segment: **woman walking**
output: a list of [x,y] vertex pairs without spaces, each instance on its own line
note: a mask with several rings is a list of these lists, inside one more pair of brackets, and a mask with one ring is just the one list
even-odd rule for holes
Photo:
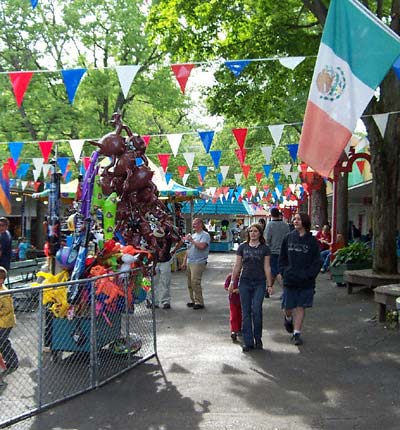
[[[247,231],[246,241],[241,244],[237,250],[236,261],[233,270],[231,279],[234,280],[240,277],[239,282],[239,291],[242,310],[242,326],[243,344],[242,348],[243,352],[248,352],[254,348],[259,349],[263,349],[262,338],[262,305],[266,289],[272,295],[272,279],[270,265],[270,250],[265,243],[262,226],[259,224],[252,224]],[[235,288],[232,281],[227,292],[231,294]]]

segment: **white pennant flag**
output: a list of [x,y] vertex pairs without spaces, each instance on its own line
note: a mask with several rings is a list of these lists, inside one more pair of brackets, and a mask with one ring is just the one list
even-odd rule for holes
[[140,68],[140,65],[123,65],[121,66],[117,66],[115,67],[119,80],[122,91],[125,99],[126,99],[133,81],[137,73]]
[[72,152],[74,156],[75,162],[78,163],[80,159],[82,151],[82,150],[85,140],[81,139],[75,139],[69,141]]
[[28,183],[28,181],[21,181],[22,192],[23,191],[24,191]]
[[43,174],[44,178],[46,178],[48,174],[50,169],[53,166],[50,164],[43,164]]
[[39,169],[33,169],[33,177],[35,182],[37,181],[40,176],[41,170],[42,169],[38,170]]
[[257,189],[257,186],[253,185],[254,186],[250,186],[251,194],[252,192],[253,197],[255,197]]
[[280,190],[276,187],[275,186],[275,191],[278,198],[280,198],[281,194]]
[[284,125],[282,124],[280,125],[272,125],[268,126],[268,128],[274,141],[276,147],[277,146],[278,146],[280,142],[284,127]]
[[34,168],[38,171],[40,176],[40,172],[43,166],[44,162],[43,158],[32,158],[32,162],[34,166]]
[[223,199],[224,197],[222,193],[219,197],[221,203],[223,203]]
[[369,142],[367,138],[365,137],[361,139],[356,146],[356,150],[359,152],[360,152],[369,146]]
[[211,195],[213,198],[216,192],[217,187],[216,189],[216,187],[210,187],[208,190],[210,195]]
[[166,135],[167,138],[174,156],[176,157],[176,156],[178,152],[179,148],[182,138],[183,134],[170,134]]
[[283,57],[279,58],[279,62],[285,67],[290,69],[293,70],[303,61],[304,61],[305,57],[303,56],[298,56],[296,57]]
[[290,172],[290,175],[292,179],[293,183],[296,183],[297,179],[299,175],[299,172]]
[[192,170],[193,166],[194,159],[195,153],[191,152],[189,153],[183,153],[184,158],[190,170]]
[[222,175],[223,181],[225,181],[230,166],[220,166],[220,171]]
[[284,164],[280,167],[282,167],[284,174],[286,177],[290,174],[291,166],[291,164]]
[[242,173],[235,173],[234,175],[235,181],[237,186],[240,185],[241,180],[242,176]]
[[267,164],[271,163],[270,162],[273,147],[271,146],[264,146],[266,147],[261,147],[261,149],[265,158]]
[[382,114],[378,114],[372,115],[375,122],[378,127],[381,134],[382,138],[384,137],[388,120],[389,114],[390,113],[384,113]]
[[262,200],[264,196],[265,192],[262,190],[261,189],[258,193],[259,199]]
[[293,195],[295,192],[296,188],[296,184],[292,183],[294,184],[289,184],[289,187]]
[[189,176],[189,174],[187,173],[185,173],[182,178],[182,181],[183,185],[186,185],[187,180]]

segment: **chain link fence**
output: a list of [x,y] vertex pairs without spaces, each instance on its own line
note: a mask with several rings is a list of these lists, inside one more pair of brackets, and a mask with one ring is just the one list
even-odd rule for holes
[[[142,271],[137,270],[127,273],[111,274],[83,280],[31,287],[18,288],[0,292],[0,300],[12,296],[17,323],[9,335],[10,344],[4,340],[0,348],[2,355],[0,361],[0,428],[6,427],[64,400],[100,386],[131,368],[155,356],[156,350],[154,309],[146,305],[146,297],[153,295],[150,278],[144,276]],[[79,288],[79,299],[74,306],[68,304],[67,298],[70,291]],[[16,351],[17,362],[11,351]]]

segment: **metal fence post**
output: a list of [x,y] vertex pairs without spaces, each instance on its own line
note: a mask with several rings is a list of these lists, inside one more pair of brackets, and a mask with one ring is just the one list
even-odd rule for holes
[[43,301],[43,289],[41,288],[39,292],[39,306],[38,325],[39,325],[37,346],[38,360],[38,367],[37,372],[38,370],[37,391],[37,406],[39,410],[42,406],[42,391],[43,369],[43,349],[42,347],[44,335],[44,326],[45,320],[44,322]]
[[96,303],[94,283],[92,281],[90,284],[90,296],[91,300],[90,323],[90,376],[91,385],[93,388],[98,386],[98,378],[99,364],[97,342],[96,307]]

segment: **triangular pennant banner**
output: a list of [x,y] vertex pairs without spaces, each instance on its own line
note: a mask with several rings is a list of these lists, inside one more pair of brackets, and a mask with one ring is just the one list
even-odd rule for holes
[[238,77],[246,66],[250,63],[250,60],[237,60],[235,61],[225,61],[225,66],[229,68],[229,70],[233,73],[235,77]]
[[272,154],[273,147],[271,146],[267,146],[265,147],[261,147],[261,149],[265,158],[265,160],[267,164],[270,163],[271,158]]
[[168,184],[172,178],[172,174],[171,173],[166,173],[165,175],[165,179],[167,184],[168,186]]
[[41,182],[39,181],[35,181],[33,185],[35,193],[36,192],[37,192],[41,184]]
[[283,57],[279,58],[279,62],[285,67],[290,69],[293,70],[306,58],[302,56],[297,56],[299,57]]
[[10,168],[10,169],[14,176],[16,175],[17,170],[17,166],[13,159],[14,158],[8,158],[7,161],[8,165]]
[[53,166],[50,164],[44,164],[42,169],[43,171],[43,176],[46,180],[46,178],[50,170],[50,168]]
[[182,92],[184,95],[185,91],[186,85],[191,72],[195,65],[193,64],[177,64],[175,65],[171,65],[171,68],[178,82]]
[[278,146],[280,142],[284,127],[284,125],[282,124],[280,125],[272,125],[268,126],[268,128],[274,141],[275,146]]
[[189,176],[189,174],[184,174],[182,178],[182,181],[183,185],[186,185],[187,180]]
[[179,133],[181,134],[167,134],[166,136],[171,148],[173,154],[176,158],[179,148],[182,138],[183,134]]
[[168,167],[170,156],[170,154],[158,154],[158,158],[164,173],[166,172]]
[[235,149],[235,153],[240,163],[240,165],[242,165],[244,164],[247,152],[246,148],[242,148],[244,149]]
[[217,180],[219,184],[219,185],[223,185],[222,184],[224,180],[222,173],[218,172],[216,176]]
[[35,9],[38,3],[38,0],[31,0],[31,3],[32,9]]
[[195,153],[193,152],[189,152],[191,153],[183,153],[184,158],[190,170],[192,170],[193,166],[194,159]]
[[246,138],[248,129],[246,128],[239,128],[235,129],[232,129],[232,133],[233,133],[238,144],[241,150],[242,149],[243,150],[245,143]]
[[38,144],[40,148],[44,161],[44,163],[47,163],[49,158],[50,153],[52,149],[54,142],[52,141],[39,141]]
[[253,185],[251,186],[250,187],[250,188],[252,196],[256,197],[255,196],[257,191],[257,186]]
[[356,161],[356,163],[361,174],[363,174],[365,165],[365,160],[359,160],[361,161]]
[[32,158],[32,162],[34,166],[35,169],[39,171],[39,175],[42,168],[44,162],[43,158]]
[[235,181],[237,186],[240,185],[241,180],[242,176],[242,174],[241,173],[237,173],[235,174],[234,175]]
[[291,172],[290,175],[292,179],[293,183],[296,183],[297,179],[299,175],[299,172]]
[[213,150],[215,151],[210,151],[210,154],[215,167],[216,168],[220,167],[219,166],[219,163],[221,158],[222,152],[221,150]]
[[63,70],[61,72],[65,87],[67,92],[68,98],[70,103],[73,104],[74,98],[78,87],[84,74],[86,73],[87,69],[85,68],[81,68],[77,69]]
[[22,191],[24,191],[28,183],[28,181],[21,181],[21,185]]
[[28,163],[23,163],[21,164],[20,164],[17,170],[17,177],[20,179],[26,178],[25,177],[30,167],[30,164]]
[[291,164],[283,164],[282,166],[283,172],[286,177],[290,174],[291,166]]
[[81,139],[75,139],[69,141],[72,152],[74,156],[75,162],[78,163],[80,159],[82,151],[82,150],[85,140]]
[[202,181],[204,181],[206,173],[207,173],[207,168],[208,170],[207,166],[198,166],[199,173],[201,177]]
[[11,156],[15,163],[17,163],[20,156],[20,154],[24,145],[24,143],[22,142],[10,142],[9,141],[8,146]]
[[68,183],[71,179],[72,175],[72,171],[68,171],[65,176],[65,183]]
[[269,177],[271,170],[271,165],[267,164],[269,165],[263,165],[264,172],[267,179]]
[[88,168],[90,163],[90,157],[86,156],[84,157],[82,157],[82,164],[85,170],[85,172]]
[[122,91],[125,99],[127,99],[128,94],[133,81],[136,75],[140,68],[140,65],[120,65],[122,66],[117,66],[115,67]]
[[144,141],[147,148],[149,145],[149,144],[151,137],[150,135],[143,135],[142,138]]
[[34,181],[36,182],[40,176],[41,171],[42,167],[39,169],[33,169],[33,172],[32,170]]
[[287,147],[290,155],[294,162],[297,158],[298,146],[300,145],[296,144],[288,144]]
[[182,179],[185,174],[188,167],[189,166],[177,166],[178,173],[181,179]]
[[18,107],[21,107],[22,102],[26,91],[29,85],[31,79],[33,75],[33,72],[10,72],[9,75],[16,101]]
[[70,157],[58,157],[57,162],[58,166],[60,169],[63,176],[66,172],[66,169],[69,162]]
[[260,183],[261,180],[264,175],[264,173],[260,172],[256,172],[255,175],[257,183]]
[[389,113],[386,113],[382,114],[378,114],[372,115],[373,118],[375,122],[378,127],[381,134],[382,138],[384,138],[385,133],[389,115]]
[[220,170],[223,178],[223,180],[225,180],[230,167],[231,166],[220,166]]
[[209,153],[214,135],[214,131],[199,131],[198,134],[202,142],[205,149],[206,153]]
[[250,165],[242,165],[242,170],[245,177],[247,180],[251,167]]

